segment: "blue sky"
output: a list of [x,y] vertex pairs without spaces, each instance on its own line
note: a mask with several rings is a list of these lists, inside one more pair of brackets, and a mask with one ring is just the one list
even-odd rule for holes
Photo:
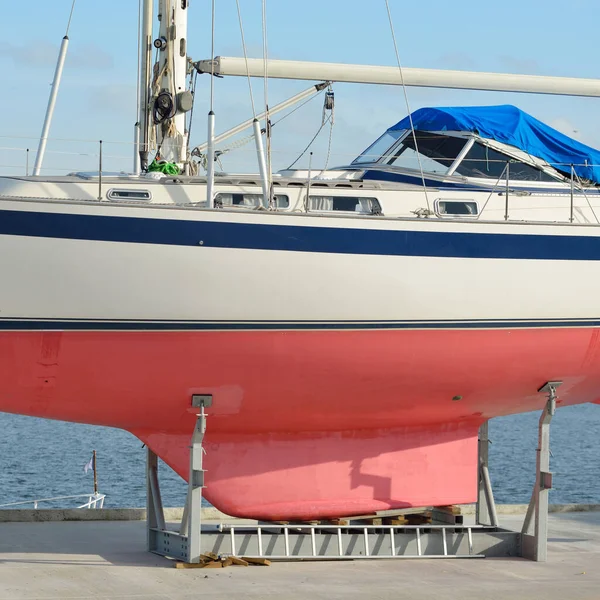
[[[597,0],[571,0],[568,6],[555,0],[504,0],[501,4],[470,0],[409,2],[405,0],[390,0],[403,66],[600,78],[597,42],[597,25],[600,9]],[[135,112],[135,86],[137,51],[137,0],[78,0],[70,32],[70,47],[45,164],[47,174],[94,168],[97,139],[116,142],[105,145],[107,169],[131,169],[131,142]],[[0,174],[25,172],[25,147],[36,149],[59,45],[70,9],[71,0],[33,0],[10,5],[12,27],[4,29],[0,47],[0,66],[3,72],[2,109],[0,113]],[[269,53],[272,58],[332,62],[396,65],[384,1],[324,0],[268,0]],[[511,103],[588,144],[600,147],[600,99],[408,88],[409,101],[413,110],[422,106]],[[336,109],[331,164],[344,164],[407,112],[401,88],[336,84]],[[274,129],[274,167],[285,167],[306,146],[321,124],[322,100],[319,96]],[[216,81],[217,132],[251,116],[246,81],[232,78]],[[216,55],[241,56],[240,37],[234,0],[217,0]],[[210,57],[209,20],[210,0],[191,0],[188,52],[195,59]],[[261,56],[261,0],[241,0],[247,42],[251,56]],[[192,142],[204,142],[209,79],[200,77]],[[308,86],[309,82],[272,81],[268,87],[271,106]],[[227,156],[222,165],[227,169],[255,170],[251,145]],[[328,131],[324,131],[315,146],[314,165],[324,161]],[[254,84],[258,104],[262,105],[262,80]]]

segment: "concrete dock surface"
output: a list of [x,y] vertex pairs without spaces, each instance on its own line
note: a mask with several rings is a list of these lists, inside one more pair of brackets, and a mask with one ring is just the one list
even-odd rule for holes
[[[600,512],[551,513],[548,563],[535,563],[521,559],[446,559],[368,560],[361,561],[274,563],[269,567],[231,567],[224,569],[175,569],[173,561],[147,553],[145,523],[141,521],[28,522],[0,523],[0,599],[154,600],[206,598],[213,600],[241,598],[290,600],[303,599],[430,599],[490,600],[523,599],[600,600]],[[501,515],[501,527],[519,529],[524,515]]]

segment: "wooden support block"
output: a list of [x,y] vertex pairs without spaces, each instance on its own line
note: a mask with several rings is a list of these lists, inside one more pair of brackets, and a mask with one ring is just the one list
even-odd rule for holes
[[333,519],[326,521],[321,521],[320,524],[325,525],[334,525],[345,526],[349,525],[349,520],[340,518],[341,519]]
[[188,563],[178,562],[174,564],[177,569],[188,569],[211,568],[222,568],[222,565],[220,561],[202,561],[198,563]]
[[432,511],[432,517],[433,521],[443,522],[452,525],[462,525],[464,517],[460,512],[460,507],[435,507]]
[[400,516],[396,517],[387,517],[383,518],[383,525],[398,526],[407,525],[408,521],[405,516]]
[[241,558],[236,557],[232,556],[231,558],[230,556],[233,565],[238,566],[245,566],[245,567],[249,566],[249,562],[248,561]]
[[371,517],[373,518],[361,519],[361,524],[376,526],[381,526],[383,523],[383,518],[381,517]]
[[204,568],[205,564],[204,562],[196,563],[190,563],[176,562],[175,564],[175,568],[180,569],[191,569]]
[[204,560],[213,561],[214,561],[219,559],[218,555],[212,552],[207,552],[202,554],[201,554],[200,558]]
[[431,523],[432,519],[431,512],[426,512],[421,514],[410,514],[405,516],[406,520],[407,520],[407,524],[412,525],[417,525]]
[[242,558],[242,559],[251,565],[264,566],[269,566],[271,565],[271,561],[265,558],[243,557]]
[[223,566],[224,566],[222,561],[212,561],[210,562],[204,563],[204,568],[223,568]]
[[449,506],[444,506],[434,507],[434,509],[443,512],[453,515],[461,515],[461,509],[459,506],[453,505],[447,505]]

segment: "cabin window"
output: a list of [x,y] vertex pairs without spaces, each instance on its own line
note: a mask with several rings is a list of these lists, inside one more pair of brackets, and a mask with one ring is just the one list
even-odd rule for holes
[[466,217],[478,215],[478,206],[475,201],[465,200],[444,200],[438,199],[436,202],[436,211],[439,216],[455,216]]
[[476,141],[456,169],[455,173],[469,177],[498,179],[507,177],[505,171],[507,162],[511,162],[509,169],[510,174],[509,179],[519,181],[555,181],[555,178],[538,168],[515,160],[505,154],[488,147]]
[[[237,193],[218,193],[215,197],[215,203],[223,206],[246,207],[258,207],[263,205],[263,194]],[[279,208],[289,208],[289,197],[286,195],[275,195],[276,207]]]
[[379,202],[376,198],[349,196],[314,196],[310,195],[310,210],[317,211],[334,211],[349,212],[365,214],[381,214],[381,206]]
[[122,200],[147,201],[152,198],[151,192],[147,190],[125,189],[110,189],[107,193],[107,198],[111,200]]
[[[415,136],[410,131],[399,145],[393,149],[391,157],[384,162],[393,166],[412,169],[418,169],[422,167],[424,171],[431,173],[446,174],[466,144],[467,140],[463,138],[452,137],[437,133],[419,131],[415,131]],[[418,147],[418,152],[414,149]]]

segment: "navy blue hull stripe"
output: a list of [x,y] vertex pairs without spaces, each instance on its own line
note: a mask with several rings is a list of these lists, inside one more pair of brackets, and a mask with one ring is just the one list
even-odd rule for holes
[[79,331],[196,331],[251,330],[255,331],[324,330],[399,330],[414,329],[437,330],[466,329],[528,329],[551,328],[600,328],[600,318],[595,319],[533,320],[506,321],[502,320],[428,321],[248,321],[118,321],[94,320],[77,320],[71,319],[59,320],[7,319],[0,320],[0,331],[62,331],[66,330]]
[[[600,237],[449,232],[431,231],[401,231],[242,223],[232,223],[111,216],[87,215],[0,210],[0,234],[49,238],[185,246],[225,248],[344,254],[435,257],[600,261]],[[474,230],[478,224],[472,224]]]

